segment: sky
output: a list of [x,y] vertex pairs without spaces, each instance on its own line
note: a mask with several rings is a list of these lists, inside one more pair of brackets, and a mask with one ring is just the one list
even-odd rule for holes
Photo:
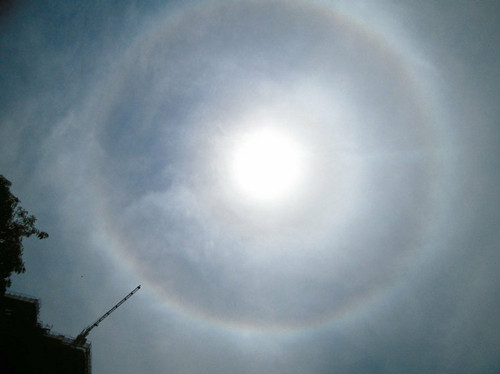
[[0,173],[12,182],[12,191],[50,238],[25,241],[25,274],[14,276],[11,291],[41,299],[40,320],[54,332],[75,337],[139,284],[143,288],[91,332],[93,373],[269,373],[325,374],[339,373],[500,373],[500,250],[500,198],[500,136],[499,5],[494,1],[267,1],[48,1],[4,2],[0,10]]

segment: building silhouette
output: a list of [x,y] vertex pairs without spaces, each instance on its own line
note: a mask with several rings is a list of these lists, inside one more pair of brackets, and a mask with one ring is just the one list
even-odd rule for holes
[[52,333],[49,328],[42,326],[38,320],[39,308],[39,300],[18,294],[6,293],[0,300],[0,373],[11,374],[43,374],[47,373],[56,374],[89,374],[91,370],[91,345],[86,342],[77,342],[73,339],[66,336]]

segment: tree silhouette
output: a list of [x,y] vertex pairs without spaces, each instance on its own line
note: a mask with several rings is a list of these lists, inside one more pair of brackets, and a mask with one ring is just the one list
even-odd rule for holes
[[24,262],[22,260],[23,246],[22,240],[35,234],[38,239],[43,239],[48,237],[47,233],[39,230],[34,226],[36,218],[19,205],[20,201],[10,191],[11,182],[2,175],[0,175],[0,297],[4,295],[6,290],[11,284],[10,276],[12,272],[21,273],[25,272]]

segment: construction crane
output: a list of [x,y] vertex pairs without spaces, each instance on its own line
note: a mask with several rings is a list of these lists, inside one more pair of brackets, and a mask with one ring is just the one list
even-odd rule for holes
[[73,346],[85,344],[86,338],[93,328],[97,327],[101,322],[120,306],[134,294],[142,287],[139,285],[103,315],[91,325],[90,325],[80,332],[73,342]]

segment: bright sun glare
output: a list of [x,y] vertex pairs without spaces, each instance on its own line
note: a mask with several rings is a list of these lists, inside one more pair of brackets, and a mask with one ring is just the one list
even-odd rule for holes
[[303,164],[303,152],[299,144],[287,134],[272,128],[265,128],[246,133],[236,145],[231,158],[231,170],[233,181],[240,192],[246,198],[258,202],[273,203],[281,201],[297,191],[302,174]]

